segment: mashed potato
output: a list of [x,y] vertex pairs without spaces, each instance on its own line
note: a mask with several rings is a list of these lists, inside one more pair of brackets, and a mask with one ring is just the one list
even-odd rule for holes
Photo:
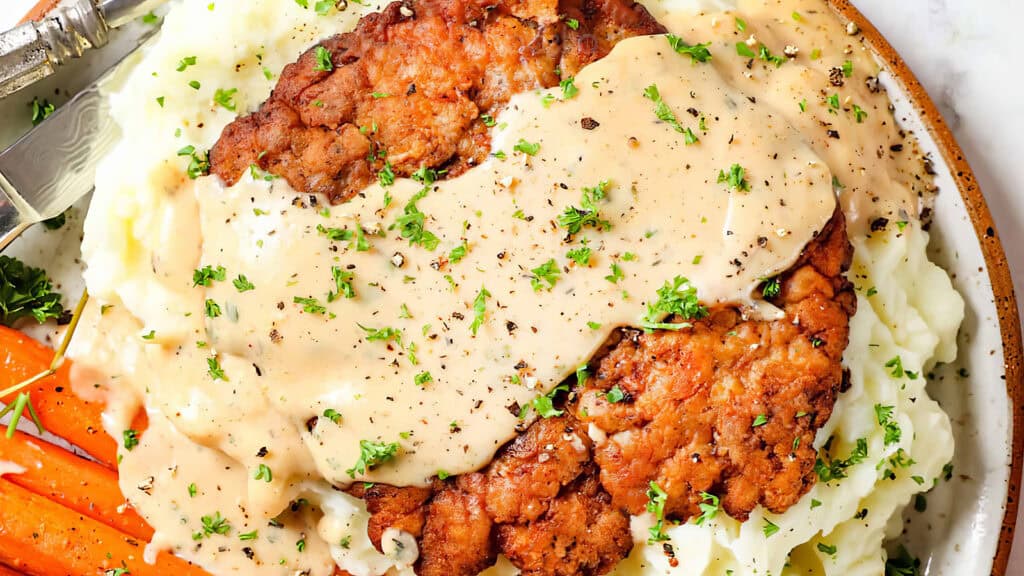
[[[844,361],[851,383],[816,442],[822,453],[822,475],[833,462],[833,479],[820,482],[795,506],[780,516],[757,510],[742,524],[721,514],[699,527],[692,522],[668,529],[677,564],[671,566],[660,545],[645,545],[650,517],[634,517],[633,531],[638,544],[616,574],[759,575],[876,575],[884,572],[884,540],[899,533],[901,512],[915,494],[929,489],[953,456],[953,439],[947,415],[926,393],[924,374],[933,363],[953,360],[956,354],[955,337],[963,315],[963,303],[945,273],[926,258],[927,233],[911,218],[898,229],[852,237],[856,258],[849,276],[857,286],[858,304]],[[130,312],[109,354],[131,359],[141,345],[133,333],[144,327],[168,338],[182,331],[182,308],[152,264],[166,258],[198,259],[198,239],[182,236],[199,208],[194,198],[174,190],[189,156],[186,146],[207,150],[236,113],[216,104],[218,90],[237,89],[232,98],[237,112],[253,110],[268,95],[280,70],[318,39],[352,27],[360,15],[380,7],[351,3],[345,12],[327,18],[280,0],[217,2],[186,0],[175,4],[166,19],[159,39],[136,60],[113,88],[112,108],[123,133],[120,144],[100,168],[83,244],[89,290],[99,300]],[[359,576],[406,568],[416,558],[397,553],[379,554],[365,535],[367,516],[361,501],[314,482],[305,486],[306,494],[318,499],[325,516],[314,520],[325,550],[343,568]],[[203,551],[178,549],[178,553],[216,572],[240,569]],[[109,416],[115,438],[134,406],[129,402]],[[81,344],[76,355],[96,358],[97,347]],[[203,448],[213,466],[227,457]],[[264,567],[260,574],[286,573],[285,567]],[[848,167],[830,166],[842,181]],[[488,573],[513,572],[505,562]],[[154,546],[169,546],[170,540],[157,538]],[[825,5],[805,0],[804,8]],[[322,563],[313,573],[325,573]],[[666,11],[668,3],[653,8]]]

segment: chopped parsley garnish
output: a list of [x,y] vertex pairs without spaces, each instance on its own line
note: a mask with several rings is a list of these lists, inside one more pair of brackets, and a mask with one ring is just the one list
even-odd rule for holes
[[360,324],[356,324],[366,333],[366,341],[383,341],[385,342],[394,341],[401,346],[402,344],[402,330],[391,327],[387,327],[378,329],[364,326]]
[[781,291],[781,285],[778,277],[773,277],[765,281],[762,289],[762,293],[765,298],[773,298],[778,296]]
[[207,537],[214,534],[225,535],[230,531],[231,527],[228,521],[222,517],[219,511],[212,516],[202,516],[201,520],[203,528],[202,535]]
[[208,373],[212,379],[216,380],[229,381],[220,365],[219,360],[216,356],[207,357]]
[[187,491],[190,497],[195,497],[195,496],[197,492],[197,487],[195,483],[190,483],[187,487]]
[[66,224],[67,212],[64,212],[52,218],[47,219],[42,222],[43,226],[48,230],[57,230],[61,228]]
[[334,69],[331,54],[328,50],[321,45],[318,45],[315,49],[315,60],[314,71],[321,71],[330,72]]
[[851,77],[853,73],[853,64],[851,60],[845,60],[842,66],[842,69],[844,77]]
[[195,90],[199,90],[201,88],[201,84],[199,81],[195,80],[191,80],[188,82],[188,86],[189,86]]
[[187,175],[191,179],[195,179],[208,174],[210,169],[209,158],[209,152],[198,153],[193,145],[188,145],[178,150],[177,155],[191,158],[186,170]]
[[332,408],[328,408],[323,411],[322,415],[333,423],[338,425],[342,419],[342,415],[336,410]]
[[818,551],[828,555],[835,555],[837,552],[837,547],[833,545],[828,545],[824,543],[820,542],[816,546]]
[[137,431],[133,429],[127,429],[122,432],[124,448],[128,451],[132,450],[139,444],[138,435]]
[[36,126],[52,114],[55,110],[55,106],[45,99],[34,98],[32,104],[32,115],[31,119],[33,126]]
[[679,122],[675,114],[663,100],[658,89],[656,84],[651,84],[644,89],[643,96],[652,101],[655,105],[655,114],[658,119],[668,124],[677,132],[684,135],[684,140],[687,145],[695,143],[699,140],[691,130],[684,128]]
[[429,371],[422,371],[414,376],[414,382],[416,386],[424,387],[428,383],[433,382],[433,377]]
[[753,428],[764,426],[768,422],[768,418],[765,414],[761,413],[756,416],[751,426]]
[[884,444],[887,446],[899,443],[901,436],[901,429],[897,422],[893,419],[894,406],[885,406],[877,403],[874,407],[877,423],[884,429]]
[[780,529],[778,526],[769,520],[766,519],[764,520],[765,524],[762,528],[765,537],[770,537],[778,532]]
[[468,245],[464,242],[456,247],[452,249],[449,253],[449,261],[454,264],[456,264],[462,260],[466,256],[468,249]]
[[752,49],[744,42],[736,42],[736,50],[739,55],[748,58],[756,58],[756,56]]
[[646,507],[647,512],[651,513],[655,518],[655,524],[648,529],[649,533],[648,544],[666,541],[670,539],[664,531],[664,510],[667,499],[667,494],[656,482],[650,481],[648,489],[646,493],[648,500]]
[[472,333],[475,337],[479,328],[483,323],[486,311],[486,299],[491,297],[491,293],[482,285],[476,296],[473,303],[474,319],[470,327]]
[[479,116],[481,120],[486,127],[492,127],[496,125],[496,121],[491,115],[487,114],[483,114]]
[[355,478],[356,474],[365,474],[367,470],[394,458],[399,447],[397,442],[388,443],[365,440],[360,440],[360,456],[352,468],[345,471],[351,478]]
[[573,18],[567,18],[566,20],[566,24],[569,28],[573,30],[577,30],[579,27],[579,22],[577,19]]
[[908,552],[904,546],[900,545],[896,556],[887,559],[885,565],[885,571],[884,576],[921,576],[921,564],[920,560],[914,557]]
[[351,230],[339,228],[329,228],[325,227],[321,224],[317,224],[318,233],[323,236],[332,241],[341,241],[350,240],[354,237],[354,233]]
[[859,105],[853,103],[852,108],[855,119],[857,123],[863,123],[864,119],[868,116],[867,112],[862,109]]
[[543,264],[531,270],[533,276],[531,279],[531,285],[536,292],[546,288],[549,292],[554,287],[558,280],[561,272],[559,267],[553,257]]
[[856,440],[856,446],[847,459],[836,459],[830,460],[827,464],[820,456],[816,461],[814,468],[821,482],[825,482],[841,479],[846,477],[846,470],[852,466],[858,464],[867,458],[868,454],[867,439],[861,438]]
[[385,161],[384,166],[377,174],[380,185],[386,187],[393,185],[396,177],[393,171],[392,166],[389,161]]
[[539,416],[546,418],[561,416],[564,412],[555,408],[553,402],[558,393],[568,391],[568,385],[564,384],[560,384],[546,394],[539,395],[521,408],[518,417],[523,420],[531,408],[536,411]]
[[624,274],[621,268],[618,264],[613,262],[610,266],[611,274],[605,276],[604,279],[616,285],[620,279],[624,278]]
[[327,310],[325,306],[315,297],[301,297],[297,296],[293,298],[293,303],[297,304],[301,304],[305,313],[316,314],[321,315],[326,314]]
[[707,492],[701,492],[702,501],[699,505],[701,513],[695,521],[696,525],[701,526],[707,521],[713,520],[717,515],[720,509],[720,498]]
[[[404,208],[403,214],[391,225],[390,229],[398,228],[402,237],[409,240],[410,245],[419,245],[430,251],[435,250],[440,241],[433,233],[425,229],[425,214],[417,208],[417,202],[427,194],[430,186],[434,181],[432,177],[424,180],[424,188],[412,196]],[[418,172],[413,174],[413,179],[417,177]]]
[[53,290],[51,281],[43,270],[26,265],[16,258],[0,255],[0,324],[11,326],[22,318],[31,317],[40,324],[60,317],[64,310],[61,304],[61,295]]
[[306,543],[305,539],[301,539],[296,542],[296,547],[297,551],[301,553],[305,550],[306,544]]
[[750,191],[750,184],[745,178],[745,170],[740,164],[732,164],[728,171],[720,170],[717,180],[718,183],[726,183],[730,189],[737,191]]
[[176,71],[181,72],[185,71],[189,67],[195,65],[197,61],[197,56],[186,56],[180,60],[176,68]]
[[772,63],[777,67],[779,67],[786,62],[786,58],[783,56],[778,56],[772,55],[766,46],[763,44],[759,47],[758,58],[764,61]]
[[611,228],[611,223],[601,218],[596,203],[606,197],[609,181],[600,181],[596,187],[584,187],[581,199],[581,207],[567,206],[558,217],[559,225],[566,229],[570,235],[580,232],[583,228],[588,226],[602,229],[606,231]]
[[610,403],[617,403],[622,401],[625,397],[625,393],[618,385],[614,385],[605,395],[606,400]]
[[335,0],[317,0],[314,5],[314,9],[317,14],[321,16],[325,16],[328,15],[331,7],[335,6]]
[[254,475],[254,479],[259,480],[263,480],[266,482],[272,482],[273,475],[271,469],[265,464],[260,463],[258,466],[256,471]]
[[245,292],[250,291],[255,289],[254,284],[244,275],[240,274],[237,278],[233,280],[233,284],[238,292]]
[[332,266],[331,270],[333,279],[335,286],[335,290],[328,293],[327,298],[328,303],[337,300],[340,296],[349,299],[356,297],[352,281],[354,277],[354,273],[344,270],[338,266]]
[[242,541],[247,541],[254,540],[258,538],[258,530],[252,530],[254,531],[239,534],[238,538]]
[[668,34],[667,39],[673,50],[679,54],[684,55],[689,55],[694,63],[706,63],[712,59],[712,54],[708,49],[709,43],[703,43],[694,45],[690,45],[681,38],[672,34]]
[[154,25],[159,21],[159,17],[153,12],[151,11],[141,17],[142,23],[149,25]]
[[746,21],[738,17],[735,17],[735,26],[737,31],[742,32],[746,30],[747,26]]
[[588,320],[587,325],[591,330],[597,330],[601,328],[602,324],[593,321],[589,321]]
[[562,99],[565,100],[571,99],[579,93],[579,89],[574,85],[574,77],[571,76],[560,81],[559,85],[562,92]]
[[218,105],[230,111],[236,111],[236,106],[234,100],[234,96],[238,90],[234,88],[226,90],[219,88],[215,92],[213,100]]
[[211,299],[206,299],[204,306],[205,310],[205,315],[210,318],[215,318],[220,317],[222,313],[220,305]]
[[576,368],[575,372],[575,376],[577,383],[577,387],[584,387],[589,377],[588,366],[587,364],[582,364]]
[[536,155],[540,149],[540,143],[531,143],[522,138],[512,147],[516,151],[532,156]]
[[829,112],[835,114],[835,111],[840,109],[840,102],[838,92],[827,97],[826,101],[829,108]]
[[570,259],[580,266],[588,266],[591,258],[592,251],[589,247],[585,246],[569,250],[566,254],[566,258]]
[[378,99],[390,97],[390,93],[381,92],[377,92],[375,91],[371,93],[371,97],[375,99]]
[[918,377],[918,373],[909,371],[904,369],[903,366],[901,357],[897,355],[885,363],[885,368],[892,368],[890,373],[893,377],[900,378],[905,377],[912,380],[916,380]]
[[668,323],[660,321],[667,316],[676,315],[685,320],[704,318],[707,314],[707,309],[698,302],[696,289],[684,276],[676,276],[671,282],[667,282],[657,291],[658,299],[655,303],[647,303],[647,311],[642,320],[642,327],[649,332],[656,329],[677,330],[690,326],[689,322],[679,323]]
[[207,265],[200,269],[194,270],[193,275],[193,287],[202,286],[207,287],[211,286],[213,281],[224,281],[226,278],[226,269],[222,266],[218,266],[214,268],[209,265]]

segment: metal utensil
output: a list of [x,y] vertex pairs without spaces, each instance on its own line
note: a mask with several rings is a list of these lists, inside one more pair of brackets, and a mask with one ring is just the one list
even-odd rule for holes
[[59,215],[93,189],[96,165],[116,141],[117,133],[109,112],[107,98],[101,92],[101,83],[118,64],[155,32],[157,28],[153,27],[138,38],[138,42],[125,45],[112,45],[104,50],[119,50],[115,62],[95,81],[0,154],[0,251],[30,225]]
[[39,22],[28,22],[0,34],[0,99],[53,73],[61,66],[73,58],[81,57],[86,50],[107,44],[110,31],[144,14],[164,0],[63,0]]

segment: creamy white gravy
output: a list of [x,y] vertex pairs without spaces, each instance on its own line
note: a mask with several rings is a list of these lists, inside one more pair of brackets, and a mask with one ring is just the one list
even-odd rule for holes
[[[328,487],[362,481],[421,486],[438,473],[454,474],[479,469],[522,423],[517,410],[576,372],[616,326],[640,326],[660,287],[679,276],[688,278],[704,304],[735,303],[754,315],[776,312],[751,295],[761,281],[789,267],[834,211],[836,183],[854,231],[862,234],[876,218],[907,219],[917,214],[919,165],[910,152],[896,153],[890,147],[902,143],[883,95],[869,90],[865,81],[878,67],[820,1],[745,6],[742,34],[732,14],[696,15],[653,10],[663,23],[690,43],[711,42],[712,62],[700,64],[673,51],[665,36],[629,39],[574,78],[579,94],[544,106],[540,92],[515,96],[492,135],[495,157],[458,178],[435,183],[415,205],[439,243],[434,251],[410,243],[390,228],[422,185],[409,179],[370,188],[349,203],[323,211],[283,182],[249,178],[226,190],[213,178],[188,181],[177,159],[151,174],[151,184],[161,195],[163,246],[134,277],[156,279],[155,306],[94,305],[76,340],[78,389],[107,389],[114,398],[108,424],[116,438],[142,403],[151,416],[139,447],[122,453],[121,482],[128,499],[158,529],[154,547],[168,547],[218,573],[282,573],[282,566],[330,574],[330,555],[353,574],[381,572],[396,561],[366,547],[364,514]],[[609,228],[587,227],[570,236],[558,220],[567,206],[582,207],[583,190],[608,183],[596,209]],[[643,93],[653,84],[682,127],[699,139],[696,143],[655,115],[655,103]],[[390,459],[359,471],[361,441],[394,448]],[[788,45],[800,49],[780,65],[737,55],[736,42],[781,56]],[[192,540],[206,514],[221,513],[232,529]],[[205,266],[225,268],[225,278],[195,287],[192,273]],[[304,496],[312,502],[268,530],[267,522]],[[331,267],[351,282],[354,297],[327,298],[338,289]],[[829,68],[853,67],[842,88],[829,85]],[[743,168],[740,188],[718,180],[735,165]],[[566,253],[586,246],[592,253],[584,266]],[[353,239],[331,240],[322,230],[341,229]],[[553,259],[557,276],[532,272]],[[238,535],[257,529],[259,549]],[[360,251],[356,231],[361,227],[368,248]],[[466,254],[456,263],[450,254],[461,246]]]

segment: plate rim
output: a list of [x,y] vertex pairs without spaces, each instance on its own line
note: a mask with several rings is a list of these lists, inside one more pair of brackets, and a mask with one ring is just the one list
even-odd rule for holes
[[[1024,415],[1019,409],[1024,403],[1024,371],[1021,364],[1024,357],[1020,319],[1008,260],[986,201],[963,151],[936,105],[914,73],[881,32],[848,0],[825,0],[841,18],[856,25],[867,44],[885,64],[918,112],[923,124],[934,139],[963,200],[984,258],[998,316],[1003,345],[1003,360],[1007,395],[1012,404],[1010,471],[999,538],[991,572],[992,576],[1005,576],[1016,528],[1023,459],[1013,457],[1024,452]],[[39,19],[57,4],[57,0],[40,0],[21,21]]]

